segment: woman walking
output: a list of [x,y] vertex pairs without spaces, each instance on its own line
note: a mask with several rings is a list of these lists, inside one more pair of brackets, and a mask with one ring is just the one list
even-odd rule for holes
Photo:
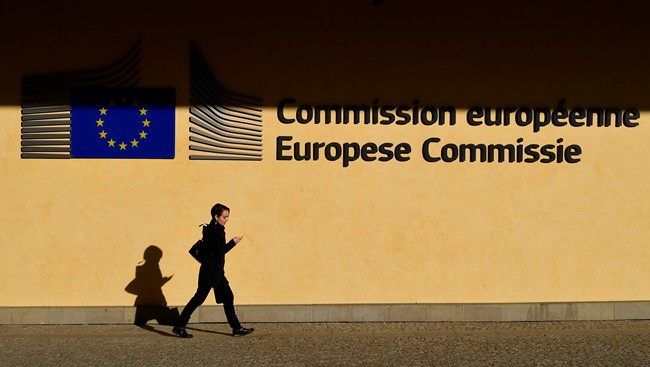
[[199,275],[198,288],[195,294],[190,300],[181,313],[172,331],[175,334],[183,338],[189,338],[193,336],[187,332],[185,328],[189,321],[192,314],[206,299],[211,289],[213,289],[217,303],[223,303],[225,313],[229,324],[233,331],[232,335],[237,337],[247,335],[255,330],[251,328],[243,328],[239,322],[234,307],[234,296],[224,272],[225,254],[241,241],[243,237],[235,237],[226,243],[225,226],[229,219],[230,209],[224,205],[217,203],[211,208],[211,222],[203,227],[203,238],[205,249],[205,254],[202,260]]

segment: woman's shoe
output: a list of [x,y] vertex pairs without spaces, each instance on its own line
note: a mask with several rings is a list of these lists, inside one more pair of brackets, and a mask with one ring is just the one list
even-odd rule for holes
[[182,338],[192,338],[193,336],[193,335],[188,333],[184,327],[179,327],[175,326],[172,330],[172,332]]

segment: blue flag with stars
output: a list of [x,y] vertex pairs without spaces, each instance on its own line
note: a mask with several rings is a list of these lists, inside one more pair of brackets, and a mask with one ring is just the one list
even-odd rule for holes
[[175,155],[175,90],[166,88],[106,88],[102,89],[79,89],[71,91],[71,158],[152,158],[173,159]]

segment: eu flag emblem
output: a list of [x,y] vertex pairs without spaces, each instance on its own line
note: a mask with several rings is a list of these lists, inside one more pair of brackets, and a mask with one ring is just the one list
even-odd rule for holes
[[164,88],[105,88],[103,89],[79,89],[71,91],[71,141],[70,146],[72,158],[162,158],[173,159],[175,154],[175,90]]

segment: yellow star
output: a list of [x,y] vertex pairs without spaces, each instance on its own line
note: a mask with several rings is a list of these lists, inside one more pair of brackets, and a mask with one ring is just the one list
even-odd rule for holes
[[100,111],[100,115],[106,115],[107,109],[106,110],[103,106],[99,111]]
[[146,139],[147,133],[143,131],[141,131],[140,135],[141,139]]
[[140,115],[146,115],[147,111],[144,107],[139,110],[140,111]]
[[127,145],[123,142],[120,144],[119,143],[120,149],[121,150],[126,150]]
[[98,127],[101,126],[103,126],[104,120],[102,120],[101,118],[96,121]]
[[150,123],[151,122],[147,119],[146,118],[143,122],[142,120],[143,126],[148,127],[149,127]]
[[131,147],[138,147],[138,143],[139,143],[138,141],[134,139],[134,140],[131,141],[130,144],[131,142]]
[[107,131],[106,133],[103,129],[99,134],[100,134],[100,138],[106,138],[107,136]]
[[112,139],[111,138],[108,142],[109,147],[115,147],[115,143],[117,143]]

